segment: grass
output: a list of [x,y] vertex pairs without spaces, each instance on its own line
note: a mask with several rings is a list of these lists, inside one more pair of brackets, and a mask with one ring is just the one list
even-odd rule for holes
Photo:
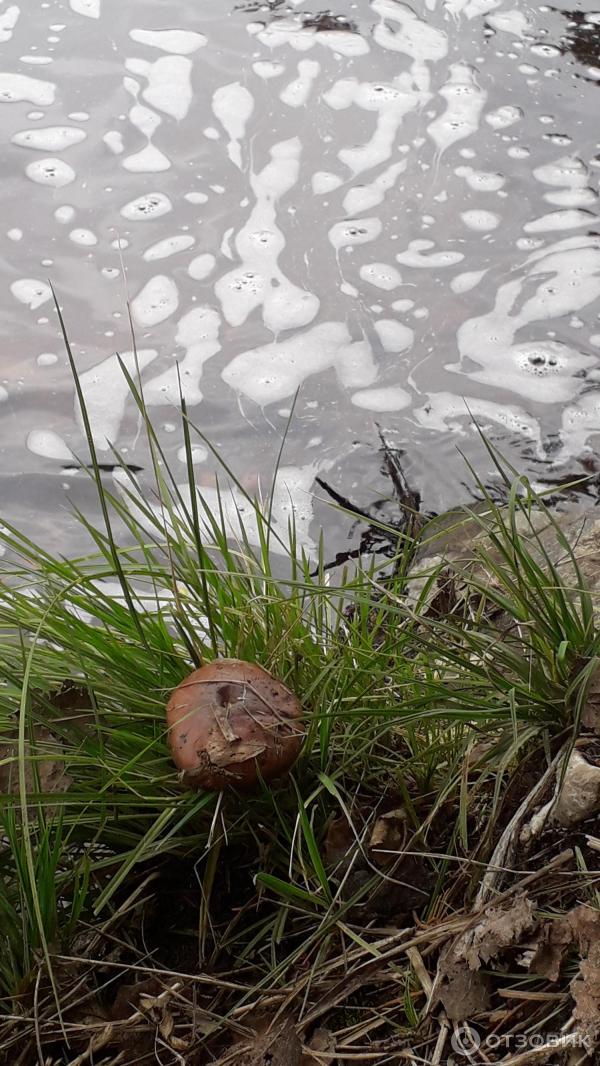
[[[0,1009],[7,1019],[0,1040],[7,1062],[203,1062],[226,1056],[266,1008],[283,1019],[290,1008],[306,1040],[321,1017],[361,1054],[372,1045],[371,1027],[402,1047],[423,1022],[424,962],[472,903],[524,778],[575,738],[600,651],[597,617],[572,542],[526,481],[491,452],[507,488],[505,506],[485,494],[482,508],[447,517],[443,537],[468,523],[471,563],[450,581],[444,560],[425,566],[418,559],[439,549],[440,522],[426,523],[416,537],[398,534],[395,560],[367,560],[332,579],[321,543],[317,561],[299,547],[292,516],[286,539],[273,525],[270,501],[251,497],[227,468],[215,512],[194,484],[193,444],[200,434],[181,403],[181,430],[187,454],[187,491],[181,489],[167,463],[147,412],[140,383],[122,367],[147,434],[156,485],[150,496],[124,465],[116,487],[102,477],[66,332],[102,514],[101,527],[78,515],[94,546],[88,557],[55,557],[3,521],[4,556],[0,578],[0,822]],[[307,742],[289,780],[249,795],[185,792],[168,755],[163,712],[169,693],[190,670],[219,655],[257,661],[296,692],[306,710]],[[119,991],[138,978],[147,982],[141,994],[119,1015]],[[375,965],[386,972],[394,1006],[368,981]],[[230,485],[245,502],[231,528]],[[115,1018],[120,1019],[117,1058],[101,1059],[113,1047]],[[577,864],[584,881],[592,874],[580,849]],[[423,569],[417,599],[406,594]]]

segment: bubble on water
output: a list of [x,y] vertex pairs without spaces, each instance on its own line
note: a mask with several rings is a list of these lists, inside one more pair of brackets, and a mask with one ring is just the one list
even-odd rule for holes
[[55,188],[61,188],[73,182],[76,178],[76,173],[70,165],[58,158],[47,158],[40,160],[36,160],[26,166],[25,171],[28,178],[35,183]]
[[559,49],[555,46],[549,44],[539,43],[535,43],[531,45],[530,50],[535,55],[545,58],[557,57],[561,54]]
[[[122,369],[121,362],[131,376],[135,376],[138,369],[142,371],[157,357],[158,351],[150,349],[138,349],[137,352],[129,351],[110,356],[80,374],[80,382],[84,398],[86,410],[96,448],[102,451],[109,451],[111,444],[116,444],[128,401],[133,403],[130,387]],[[77,401],[75,407],[77,421],[81,431],[86,432],[80,407]]]
[[485,117],[486,122],[495,129],[505,129],[523,119],[524,114],[521,108],[514,105],[504,105],[488,113]]
[[179,121],[187,116],[193,97],[191,82],[192,61],[185,56],[170,55],[159,58],[153,62],[135,58],[126,59],[125,66],[128,71],[146,79],[148,83],[142,94],[143,98],[153,107]]
[[10,103],[26,101],[39,107],[49,106],[55,102],[56,85],[51,82],[39,80],[25,75],[2,72],[0,76],[0,103],[6,102]]
[[184,199],[188,202],[196,205],[200,205],[206,203],[209,198],[205,193],[197,191],[193,191],[188,193],[184,195]]
[[0,43],[8,42],[12,37],[13,31],[19,18],[20,12],[20,8],[16,5],[10,5],[0,16]]
[[286,68],[285,64],[279,62],[267,61],[256,61],[252,66],[254,73],[259,77],[265,80],[277,77],[284,73]]
[[450,287],[453,292],[457,294],[461,294],[470,291],[478,285],[487,272],[485,269],[478,271],[472,271],[464,272],[455,276],[450,282]]
[[507,152],[508,156],[515,159],[519,159],[528,158],[530,154],[530,150],[524,146],[516,145],[510,147]]
[[81,246],[90,247],[96,245],[98,242],[98,238],[91,230],[84,228],[78,228],[73,230],[69,234],[69,239],[74,243]]
[[406,159],[396,163],[392,164],[375,178],[371,183],[353,187],[349,190],[344,199],[343,204],[344,211],[349,215],[355,215],[372,209],[382,203],[387,192],[394,187],[397,177],[406,170],[407,164]]
[[23,237],[23,231],[18,228],[13,228],[8,230],[6,235],[11,241],[16,242],[20,241]]
[[412,329],[395,319],[378,319],[374,324],[375,331],[379,337],[384,351],[395,353],[401,352],[409,349],[412,345],[414,341],[414,333]]
[[464,224],[473,231],[488,232],[497,228],[501,220],[500,216],[492,212],[478,209],[473,209],[461,213],[460,216]]
[[69,224],[74,218],[76,213],[74,207],[70,205],[62,205],[55,210],[54,217],[60,224]]
[[361,390],[354,393],[351,397],[352,404],[357,407],[381,413],[398,411],[411,405],[411,395],[404,390],[398,387],[389,386],[384,388]]
[[537,233],[578,228],[591,225],[597,220],[592,212],[575,209],[566,209],[549,213],[525,224],[523,228],[526,233]]
[[61,151],[82,142],[88,136],[85,131],[76,127],[68,126],[56,126],[18,131],[11,139],[13,143],[19,146],[40,151]]
[[99,19],[101,12],[101,0],[69,0],[71,9],[74,13],[95,19]]
[[124,150],[123,136],[120,131],[110,130],[104,134],[102,139],[103,141],[113,154],[118,155],[122,154]]
[[154,193],[148,193],[138,197],[125,205],[120,212],[123,217],[131,221],[143,221],[160,217],[168,213],[172,210],[172,203],[168,196],[159,192]]
[[14,297],[20,302],[27,305],[31,310],[35,310],[46,302],[51,298],[52,294],[50,286],[46,283],[37,279],[28,278],[24,278],[16,281],[11,284],[10,289]]
[[131,303],[132,313],[135,322],[141,326],[146,327],[155,326],[169,318],[177,310],[179,303],[178,289],[174,281],[166,275],[156,275],[147,282]]
[[338,188],[343,183],[343,179],[333,173],[322,171],[314,173],[311,180],[312,191],[316,195],[324,195]]
[[179,55],[190,55],[207,44],[207,37],[203,34],[196,31],[179,29],[163,30],[132,29],[129,34],[130,38],[136,42],[150,47],[154,47],[169,53]]
[[320,72],[320,66],[319,62],[308,60],[299,61],[298,68],[298,76],[283,89],[280,94],[280,100],[286,105],[294,108],[304,106],[309,98],[313,83]]
[[208,277],[214,269],[216,264],[216,258],[210,253],[203,253],[192,260],[188,267],[188,274],[193,280],[201,281]]
[[149,261],[161,260],[188,249],[195,243],[195,238],[190,235],[181,234],[165,238],[157,242],[145,250],[143,254],[144,260]]
[[531,24],[528,18],[523,12],[516,10],[510,10],[488,15],[486,22],[496,31],[509,33],[522,38],[531,28]]
[[417,239],[410,242],[407,250],[396,254],[396,259],[399,263],[407,266],[426,269],[431,268],[443,268],[455,265],[464,259],[464,253],[451,251],[435,252],[431,251],[435,246],[435,242],[427,239]]
[[382,231],[382,221],[376,217],[365,217],[367,218],[354,219],[336,223],[330,229],[328,235],[330,242],[336,250],[346,247],[358,246],[369,242],[377,238]]
[[506,178],[501,174],[476,170],[469,166],[460,166],[455,169],[455,175],[464,178],[468,186],[476,191],[496,192],[502,188],[506,182]]
[[63,461],[73,461],[73,454],[62,437],[52,430],[33,430],[27,435],[26,446],[30,452],[45,458]]
[[229,138],[228,153],[230,159],[240,170],[242,165],[240,141],[244,138],[247,123],[254,110],[254,99],[250,91],[238,82],[234,82],[221,87],[214,92],[212,99],[212,106],[213,112],[225,130]]
[[[372,9],[379,15],[381,20],[375,27],[373,34],[376,43],[382,47],[408,55],[417,63],[436,62],[445,57],[448,50],[448,40],[445,32],[420,19],[412,9],[399,5],[393,0],[373,0]],[[397,29],[392,29],[389,25],[389,21],[400,24]]]
[[[190,448],[190,456],[192,464],[196,465],[205,462],[209,455],[208,449],[200,445],[195,445]],[[186,464],[188,460],[188,454],[185,446],[183,446],[178,449],[177,456],[178,460],[183,463]]]
[[38,355],[36,361],[39,366],[43,367],[55,365],[58,361],[58,356],[54,353],[46,352]]
[[68,113],[68,118],[73,121],[81,122],[88,121],[91,117],[89,112],[83,111],[79,111],[75,112]]
[[438,92],[448,101],[445,112],[434,120],[427,128],[427,132],[436,145],[440,155],[458,141],[472,135],[477,131],[481,114],[488,94],[477,85],[475,78],[476,70],[463,62],[450,65],[450,78]]
[[123,167],[127,170],[134,173],[159,173],[170,169],[171,163],[167,156],[154,145],[150,143],[140,150],[140,151],[129,156],[123,161]]
[[382,263],[371,263],[360,266],[360,277],[364,280],[377,287],[386,291],[390,291],[398,286],[403,282],[399,271],[393,266]]
[[339,322],[325,322],[291,338],[259,347],[236,356],[222,372],[222,378],[228,385],[262,406],[293,396],[298,387],[311,375],[322,372],[330,367],[335,367],[339,375],[344,376],[348,388],[353,380],[355,389],[371,384],[377,372],[370,350],[362,341],[355,348],[346,325]]

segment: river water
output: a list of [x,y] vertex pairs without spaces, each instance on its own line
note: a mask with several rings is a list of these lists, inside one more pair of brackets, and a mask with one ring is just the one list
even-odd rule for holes
[[[598,219],[600,64],[600,11],[584,1],[567,10],[513,0],[349,0],[324,13],[300,2],[221,0],[3,0],[0,4],[0,116],[3,138],[0,391],[1,515],[61,551],[80,546],[67,515],[72,501],[86,506],[92,489],[71,456],[89,459],[48,281],[54,285],[65,315],[101,462],[112,463],[111,444],[146,477],[148,457],[137,413],[114,352],[133,368],[127,306],[130,299],[146,400],[170,464],[185,482],[177,371],[193,418],[251,491],[268,482],[298,388],[273,510],[282,529],[293,503],[304,544],[329,514],[313,481],[318,473],[365,506],[386,488],[379,474],[377,425],[404,454],[407,472],[432,510],[453,504],[464,495],[464,452],[486,478],[491,468],[473,423],[474,418],[509,459],[535,479],[574,470],[600,431],[600,230]],[[197,477],[211,500],[215,464],[199,437],[194,450]]]

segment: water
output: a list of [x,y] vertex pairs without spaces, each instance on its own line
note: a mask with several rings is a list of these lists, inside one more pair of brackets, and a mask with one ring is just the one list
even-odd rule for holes
[[[431,509],[452,505],[464,496],[464,451],[486,477],[490,466],[472,423],[473,416],[508,457],[535,479],[574,469],[600,433],[600,228],[598,223],[600,11],[583,1],[568,11],[511,0],[428,0],[412,6],[391,0],[338,3],[325,16],[295,0],[265,4],[226,0],[58,0],[13,4],[0,3],[0,119],[3,129],[0,423],[2,514],[61,551],[79,547],[79,536],[67,517],[70,499],[87,507],[93,490],[70,456],[89,459],[48,283],[55,285],[67,322],[101,460],[111,463],[110,442],[146,476],[149,462],[142,431],[114,352],[134,369],[126,302],[130,298],[146,398],[169,460],[186,480],[178,410],[177,363],[192,416],[251,491],[268,483],[296,389],[300,390],[285,450],[274,512],[283,529],[293,500],[305,544],[328,513],[313,482],[319,473],[365,506],[382,488],[376,456],[378,423],[392,444],[404,448],[407,471]],[[214,461],[199,438],[193,451],[198,479],[213,499]]]

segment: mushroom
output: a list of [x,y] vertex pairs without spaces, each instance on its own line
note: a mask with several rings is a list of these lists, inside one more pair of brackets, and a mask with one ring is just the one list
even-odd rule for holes
[[182,774],[182,779],[191,787],[202,789],[253,788],[260,779],[269,782],[285,774],[297,758],[303,743],[304,731],[300,722],[302,708],[296,696],[282,683],[257,664],[237,659],[217,659],[194,671],[172,691],[166,710],[169,744],[173,760]]

